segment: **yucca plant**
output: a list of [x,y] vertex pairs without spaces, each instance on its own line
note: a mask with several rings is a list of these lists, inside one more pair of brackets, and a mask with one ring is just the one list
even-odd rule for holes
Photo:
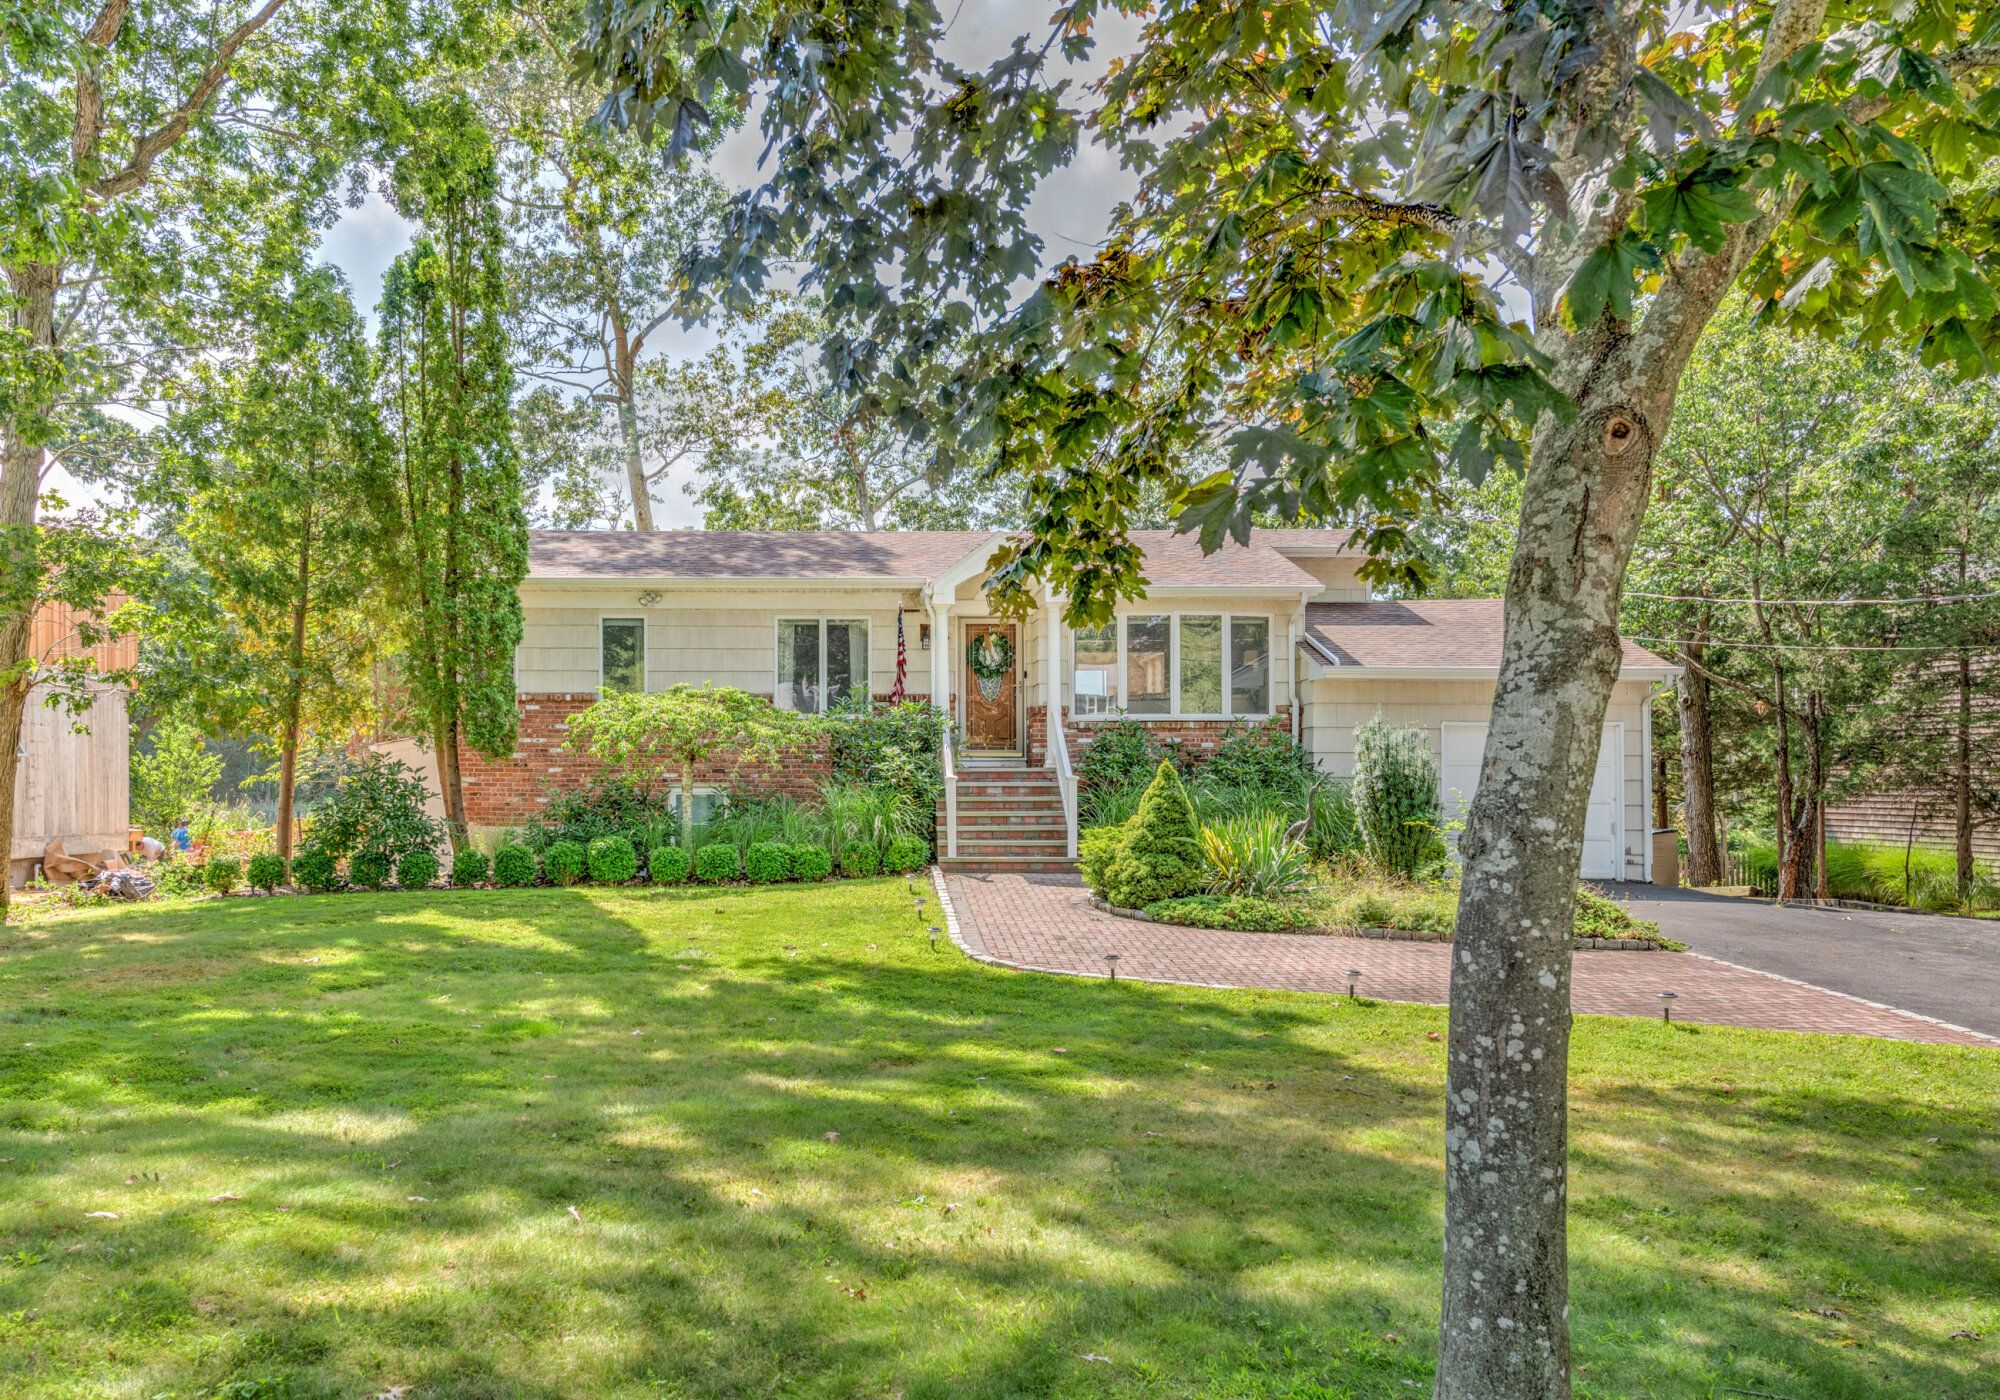
[[1202,828],[1203,849],[1210,867],[1210,887],[1213,892],[1273,898],[1302,889],[1311,876],[1311,859],[1303,843],[1287,837],[1287,820],[1281,813],[1268,813],[1230,818]]

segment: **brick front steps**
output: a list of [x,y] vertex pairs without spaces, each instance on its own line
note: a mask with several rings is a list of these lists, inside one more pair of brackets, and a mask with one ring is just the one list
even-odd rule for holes
[[957,780],[957,856],[940,856],[940,866],[953,873],[1067,874],[1076,868],[1067,856],[1067,839],[1060,789],[1051,770],[1024,767],[962,769]]

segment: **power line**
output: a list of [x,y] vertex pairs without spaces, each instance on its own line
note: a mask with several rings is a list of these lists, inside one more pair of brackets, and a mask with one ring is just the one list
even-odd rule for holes
[[1794,643],[1778,643],[1720,638],[1675,639],[1623,633],[1627,640],[1684,648],[1691,646],[1744,649],[1815,652],[2000,652],[2000,644],[1864,645]]
[[1991,592],[1897,598],[1858,598],[1800,599],[1761,597],[1717,597],[1698,595],[1684,595],[1628,590],[1624,597],[1683,602],[1731,604],[1761,603],[1776,606],[1903,606],[2000,600],[2000,592]]

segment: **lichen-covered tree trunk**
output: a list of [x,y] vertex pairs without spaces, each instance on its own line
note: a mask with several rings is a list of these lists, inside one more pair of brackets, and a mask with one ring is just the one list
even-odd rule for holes
[[1480,780],[1460,847],[1465,867],[1453,954],[1447,1091],[1445,1262],[1436,1400],[1557,1400],[1570,1394],[1566,1262],[1566,1077],[1570,1023],[1570,935],[1589,786],[1620,655],[1617,622],[1624,576],[1642,515],[1657,440],[1669,409],[1678,362],[1666,377],[1667,394],[1641,395],[1634,383],[1603,373],[1583,381],[1576,422],[1544,425],[1534,444],[1506,597],[1503,660]]

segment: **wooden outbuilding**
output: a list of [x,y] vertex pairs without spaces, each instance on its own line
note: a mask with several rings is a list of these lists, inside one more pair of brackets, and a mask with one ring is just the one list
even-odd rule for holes
[[[120,682],[94,680],[87,683],[88,708],[78,713],[56,696],[57,688],[46,681],[31,688],[24,714],[10,862],[10,878],[16,887],[26,882],[51,841],[60,841],[67,854],[97,864],[128,849],[130,825],[128,689]],[[59,604],[48,604],[33,619],[30,653],[44,664],[63,658],[88,656],[99,676],[131,668],[136,661],[136,639],[129,635],[90,648],[82,644],[78,626],[89,618]],[[125,599],[113,596],[106,606],[119,607]]]

